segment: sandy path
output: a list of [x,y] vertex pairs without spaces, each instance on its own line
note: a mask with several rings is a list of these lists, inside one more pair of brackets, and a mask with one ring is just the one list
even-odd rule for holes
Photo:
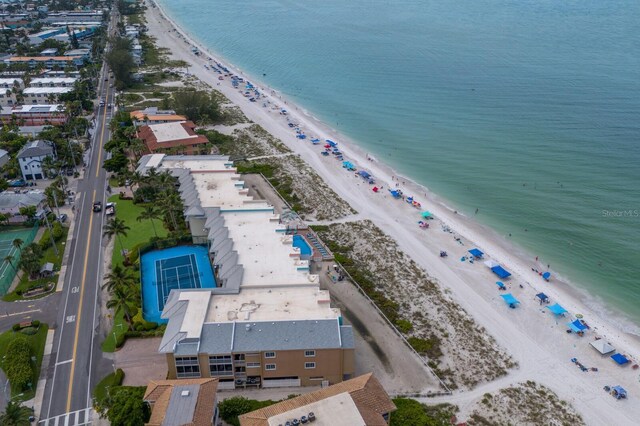
[[[203,67],[210,63],[206,58],[193,56],[190,47],[194,41],[185,42],[185,36],[167,30],[168,26],[158,9],[150,7],[147,16],[149,31],[157,40],[159,46],[173,48],[173,58],[189,62],[194,75],[222,92],[252,120],[286,144],[313,168],[335,192],[359,212],[359,217],[371,220],[399,243],[400,247],[445,287],[450,289],[456,300],[509,351],[520,364],[520,368],[505,378],[479,387],[471,392],[462,392],[451,398],[462,405],[486,391],[491,391],[517,381],[534,380],[552,389],[562,398],[571,402],[590,424],[636,424],[640,414],[640,387],[637,374],[629,368],[620,368],[609,359],[601,359],[587,343],[593,338],[593,332],[582,338],[564,333],[566,320],[556,321],[533,300],[536,292],[543,291],[570,311],[583,313],[591,326],[619,349],[632,354],[640,355],[640,347],[637,342],[600,318],[579,300],[560,286],[547,284],[531,271],[531,263],[518,257],[515,249],[484,228],[455,214],[432,195],[415,197],[439,218],[431,223],[431,229],[423,231],[417,229],[418,212],[410,206],[387,195],[387,188],[394,184],[392,170],[377,162],[367,160],[365,154],[351,144],[344,144],[345,138],[305,114],[290,102],[284,103],[275,93],[254,103],[248,101],[238,90],[233,88],[228,78],[219,82],[218,75]],[[460,256],[475,245],[503,264],[515,275],[511,279],[513,294],[523,302],[517,310],[508,309],[500,299],[491,273],[479,261],[472,265],[458,261]],[[346,159],[369,169],[386,188],[378,194],[373,193],[368,185],[343,170],[339,161],[319,155],[322,147],[309,144],[310,137],[338,140]],[[621,384],[629,391],[631,400],[620,402],[605,394],[602,390],[604,384]],[[599,373],[582,373],[568,360],[575,356],[586,364],[600,368]],[[406,194],[427,194],[427,190],[408,181],[400,186]],[[299,124],[308,136],[307,140],[299,140],[288,126],[287,118]],[[452,235],[441,230],[443,224],[455,230],[455,235],[463,236],[464,246],[454,241]],[[277,109],[261,106],[267,101],[289,110],[288,116],[283,116]],[[446,249],[452,255],[443,261],[438,255],[440,249]],[[227,64],[225,65],[236,74],[245,75]],[[260,89],[261,93],[272,94],[270,89]]]

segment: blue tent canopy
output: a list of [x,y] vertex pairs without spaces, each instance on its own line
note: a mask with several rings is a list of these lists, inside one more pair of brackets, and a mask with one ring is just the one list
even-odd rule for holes
[[367,179],[371,177],[371,175],[367,172],[363,170],[362,170],[358,172],[358,176],[359,175],[364,178]]
[[512,305],[518,304],[520,303],[512,294],[508,293],[509,294],[501,295],[501,296],[505,302],[506,303],[511,306]]
[[477,258],[482,258],[484,253],[478,249],[477,248],[473,248],[473,249],[467,251],[470,253],[470,254]]
[[389,190],[389,191],[394,198],[399,198],[401,197],[401,193],[397,190]]
[[612,389],[615,393],[619,398],[626,398],[627,396],[627,391],[623,388],[620,386],[613,386]]
[[332,147],[338,146],[337,145],[337,143],[331,140],[327,139],[326,138],[326,142]]
[[575,333],[581,332],[587,329],[587,327],[581,323],[579,319],[576,319],[575,321],[568,323],[568,325],[572,331],[577,332]]
[[543,279],[546,279],[544,280],[549,281],[550,277],[551,277],[551,273],[550,272],[546,272],[542,274]]
[[505,284],[499,281],[497,281],[496,284],[500,289],[504,289],[506,288]]
[[432,216],[432,213],[428,211],[423,211],[425,212],[421,212],[423,213],[421,214],[423,218],[428,218]]
[[498,265],[491,268],[491,270],[499,277],[503,279],[507,278],[512,275],[511,274],[511,273],[504,269],[502,266]]
[[611,357],[614,361],[620,365],[623,365],[629,362],[629,359],[628,359],[623,355],[619,353],[617,353],[611,356]]
[[541,301],[545,301],[548,300],[548,296],[546,294],[542,293],[539,293],[535,296],[538,297]]
[[562,315],[567,312],[569,312],[567,310],[557,303],[551,306],[547,306],[546,308],[548,308],[553,314],[558,315]]
[[355,168],[354,164],[348,161],[344,161],[346,162],[343,162],[343,167],[346,168],[350,170],[354,168]]

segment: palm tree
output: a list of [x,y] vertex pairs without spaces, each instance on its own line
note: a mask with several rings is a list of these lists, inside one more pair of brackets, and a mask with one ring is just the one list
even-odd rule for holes
[[165,215],[168,215],[172,222],[174,231],[178,229],[175,213],[179,211],[182,206],[182,202],[179,196],[176,192],[172,192],[166,191],[163,195],[158,201],[158,205],[162,210]]
[[17,271],[14,265],[13,264],[13,256],[9,255],[7,255],[3,260],[9,264],[11,266],[15,273],[17,273]]
[[122,311],[130,329],[132,328],[132,314],[133,312],[130,304],[132,303],[135,296],[134,292],[135,290],[131,287],[116,287],[111,293],[112,298],[106,302],[106,307],[114,310],[114,315]]
[[133,287],[134,282],[135,282],[134,278],[127,269],[118,264],[114,267],[110,273],[105,276],[105,283],[103,284],[102,289],[106,289],[109,293],[113,293],[117,288],[126,288]]
[[4,413],[0,414],[0,424],[6,426],[30,426],[31,424],[30,419],[33,413],[31,409],[13,401],[10,401],[5,409]]
[[24,242],[22,239],[18,238],[17,238],[12,241],[12,243],[13,247],[20,251],[20,253],[21,253]]
[[127,231],[131,229],[129,228],[122,219],[114,218],[108,222],[104,229],[103,236],[107,236],[110,237],[115,235],[121,247],[122,252],[124,252],[124,248],[120,237],[122,236],[127,237]]
[[151,221],[155,237],[158,237],[155,226],[154,219],[160,219],[160,211],[152,205],[146,205],[144,209],[137,218],[137,221],[149,220]]

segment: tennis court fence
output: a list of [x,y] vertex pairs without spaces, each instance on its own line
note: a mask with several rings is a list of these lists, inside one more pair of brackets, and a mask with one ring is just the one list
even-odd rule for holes
[[[4,273],[0,275],[0,296],[5,295],[9,289],[19,268],[20,256],[20,250],[13,250],[11,265],[6,265],[4,269]],[[32,243],[39,229],[39,222],[35,221],[34,225],[30,228],[25,227],[23,231],[9,231],[5,233],[0,233],[0,241],[8,241],[11,243],[18,238],[23,241],[22,248],[23,248]],[[4,261],[2,265],[8,262]]]

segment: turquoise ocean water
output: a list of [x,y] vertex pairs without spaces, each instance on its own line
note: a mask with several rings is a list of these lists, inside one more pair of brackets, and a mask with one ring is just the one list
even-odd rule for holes
[[209,49],[298,102],[312,114],[343,133],[380,160],[450,201],[458,210],[478,220],[511,239],[577,285],[640,324],[640,4],[635,0],[611,1],[397,0],[306,1],[278,0],[160,0],[166,11]]

